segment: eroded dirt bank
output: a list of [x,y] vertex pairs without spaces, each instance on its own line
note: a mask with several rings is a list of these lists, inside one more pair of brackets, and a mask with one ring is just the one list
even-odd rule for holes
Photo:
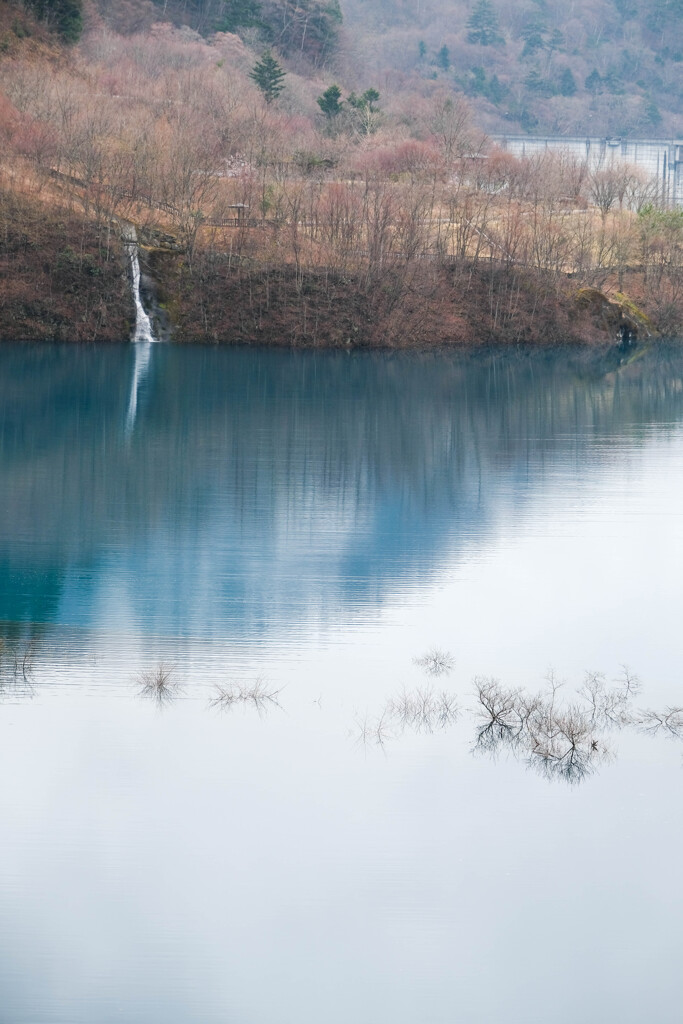
[[[623,298],[607,300],[598,289],[579,287],[575,281],[498,263],[455,264],[433,260],[389,261],[342,271],[322,267],[305,268],[254,258],[236,258],[227,253],[200,247],[191,256],[173,248],[147,243],[139,253],[142,269],[170,326],[170,335],[176,342],[331,347],[409,347],[511,345],[610,344],[629,333],[642,336],[656,333],[656,323],[642,317],[636,307]],[[116,230],[102,231],[83,215],[50,209],[6,193],[1,197],[3,230],[0,236],[0,341],[120,341],[129,338],[134,318],[128,262]]]

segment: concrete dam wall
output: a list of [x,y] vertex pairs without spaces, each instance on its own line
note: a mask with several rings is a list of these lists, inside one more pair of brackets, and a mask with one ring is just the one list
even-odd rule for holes
[[522,135],[491,136],[499,146],[516,156],[529,156],[548,150],[569,152],[586,161],[592,170],[597,170],[618,162],[628,163],[641,168],[650,177],[658,181],[663,202],[668,205],[683,206],[683,140],[599,138],[595,137],[537,137]]

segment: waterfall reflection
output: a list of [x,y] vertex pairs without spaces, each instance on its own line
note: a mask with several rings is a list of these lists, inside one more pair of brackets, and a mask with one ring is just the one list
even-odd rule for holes
[[134,429],[138,408],[139,395],[140,389],[148,374],[152,351],[152,343],[148,341],[141,341],[134,345],[134,365],[130,388],[130,392],[125,424],[125,434],[129,437]]
[[429,585],[445,567],[475,558],[500,522],[518,513],[561,465],[607,464],[615,456],[609,442],[631,431],[678,424],[683,416],[683,360],[678,352],[657,352],[625,367],[603,356],[493,355],[476,359],[439,354],[356,354],[194,349],[157,345],[153,360],[155,387],[143,404],[139,399],[152,367],[149,343],[107,348],[5,347],[0,355],[0,471],[5,499],[0,507],[0,619],[107,629],[115,607],[124,626],[170,636],[290,637],[331,621],[338,625],[354,621],[406,589]]

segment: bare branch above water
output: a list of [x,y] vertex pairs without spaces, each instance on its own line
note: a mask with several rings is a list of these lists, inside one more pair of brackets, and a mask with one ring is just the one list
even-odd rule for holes
[[222,686],[216,686],[215,695],[209,702],[210,707],[218,708],[225,711],[230,710],[239,705],[253,707],[261,714],[274,707],[281,707],[278,699],[281,689],[276,688],[265,678],[260,676],[251,681],[232,681]]
[[414,659],[414,664],[421,668],[429,675],[435,677],[449,674],[453,669],[455,665],[455,660],[449,652],[433,648],[423,655]]
[[[661,733],[673,738],[683,738],[683,707],[668,707],[660,711],[634,709],[633,701],[641,689],[640,679],[627,667],[622,665],[619,676],[609,684],[605,673],[587,670],[579,688],[570,697],[566,682],[550,670],[545,677],[545,684],[537,693],[521,687],[507,687],[494,677],[480,676],[474,678],[474,703],[467,711],[476,726],[472,752],[494,758],[506,753],[547,779],[577,784],[614,759],[610,735],[628,728],[654,735]],[[384,748],[388,741],[397,739],[407,731],[429,733],[454,724],[462,714],[455,694],[426,687],[402,692],[386,702],[380,714],[356,719],[356,736],[359,743]]]
[[160,706],[170,703],[182,692],[180,685],[175,677],[176,666],[170,663],[160,662],[156,666],[142,671],[137,678],[140,696],[154,701]]
[[457,721],[460,711],[456,696],[445,690],[436,691],[430,687],[422,687],[411,691],[403,690],[398,696],[387,701],[379,715],[372,717],[366,714],[363,718],[356,717],[356,738],[364,745],[375,744],[383,747],[389,740],[394,739],[407,731],[432,733],[440,729],[446,729]]
[[16,637],[0,637],[0,696],[30,696],[33,692],[33,680],[35,664],[35,651],[33,640]]
[[644,709],[638,712],[636,721],[641,730],[651,735],[663,734],[675,739],[683,739],[683,707],[667,707],[661,710]]
[[403,730],[410,729],[416,732],[432,732],[436,729],[446,727],[456,721],[459,711],[457,701],[454,695],[444,690],[438,692],[428,687],[409,691],[404,690],[400,696],[387,702],[383,713]]

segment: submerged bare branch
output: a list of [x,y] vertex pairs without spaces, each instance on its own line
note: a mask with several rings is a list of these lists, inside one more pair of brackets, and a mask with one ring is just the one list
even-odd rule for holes
[[214,696],[210,702],[210,706],[226,711],[239,705],[246,706],[253,706],[260,714],[275,706],[280,707],[278,697],[282,690],[274,688],[268,680],[261,676],[249,681],[231,681],[225,685],[216,687]]
[[667,707],[661,710],[646,709],[638,712],[636,721],[641,730],[652,735],[663,734],[676,739],[683,739],[683,707]]
[[448,652],[433,648],[423,655],[414,659],[414,664],[421,668],[429,675],[435,677],[449,674],[455,666],[455,658]]
[[621,728],[632,720],[628,706],[631,694],[635,691],[635,677],[629,677],[630,693],[625,685],[607,689],[603,673],[587,672],[579,695],[581,702],[562,702],[558,695],[563,683],[551,672],[546,677],[547,687],[535,695],[519,689],[504,688],[497,679],[478,677],[475,681],[476,705],[472,713],[480,723],[475,737],[474,752],[495,756],[502,750],[506,750],[548,779],[561,779],[570,783],[580,782],[611,756],[603,734],[613,729]]
[[160,706],[170,703],[182,692],[179,684],[175,678],[175,666],[161,661],[156,666],[142,671],[137,678],[140,696],[154,701]]
[[388,715],[383,712],[380,716],[372,718],[367,713],[362,717],[356,715],[354,734],[357,744],[366,748],[370,746],[377,746],[384,749],[386,742],[394,737]]
[[413,691],[403,691],[399,697],[388,701],[383,714],[402,730],[411,729],[417,732],[432,732],[438,728],[445,728],[456,721],[459,711],[455,696],[444,690],[438,692],[428,688],[418,688]]
[[33,691],[32,685],[34,673],[35,651],[33,640],[16,637],[0,637],[0,696],[6,695],[19,696],[31,695]]
[[357,716],[355,734],[358,742],[365,746],[369,744],[384,747],[387,741],[394,739],[407,731],[432,733],[438,729],[445,729],[456,722],[460,712],[455,695],[445,690],[435,691],[430,686],[408,691],[404,690],[398,697],[389,699],[378,716],[372,717],[367,714],[363,717]]
[[622,676],[615,686],[607,687],[604,673],[594,672],[586,672],[583,686],[578,692],[585,702],[593,725],[599,728],[621,728],[633,722],[633,712],[631,706],[632,699],[639,692],[640,684],[637,676],[632,674],[624,667]]

